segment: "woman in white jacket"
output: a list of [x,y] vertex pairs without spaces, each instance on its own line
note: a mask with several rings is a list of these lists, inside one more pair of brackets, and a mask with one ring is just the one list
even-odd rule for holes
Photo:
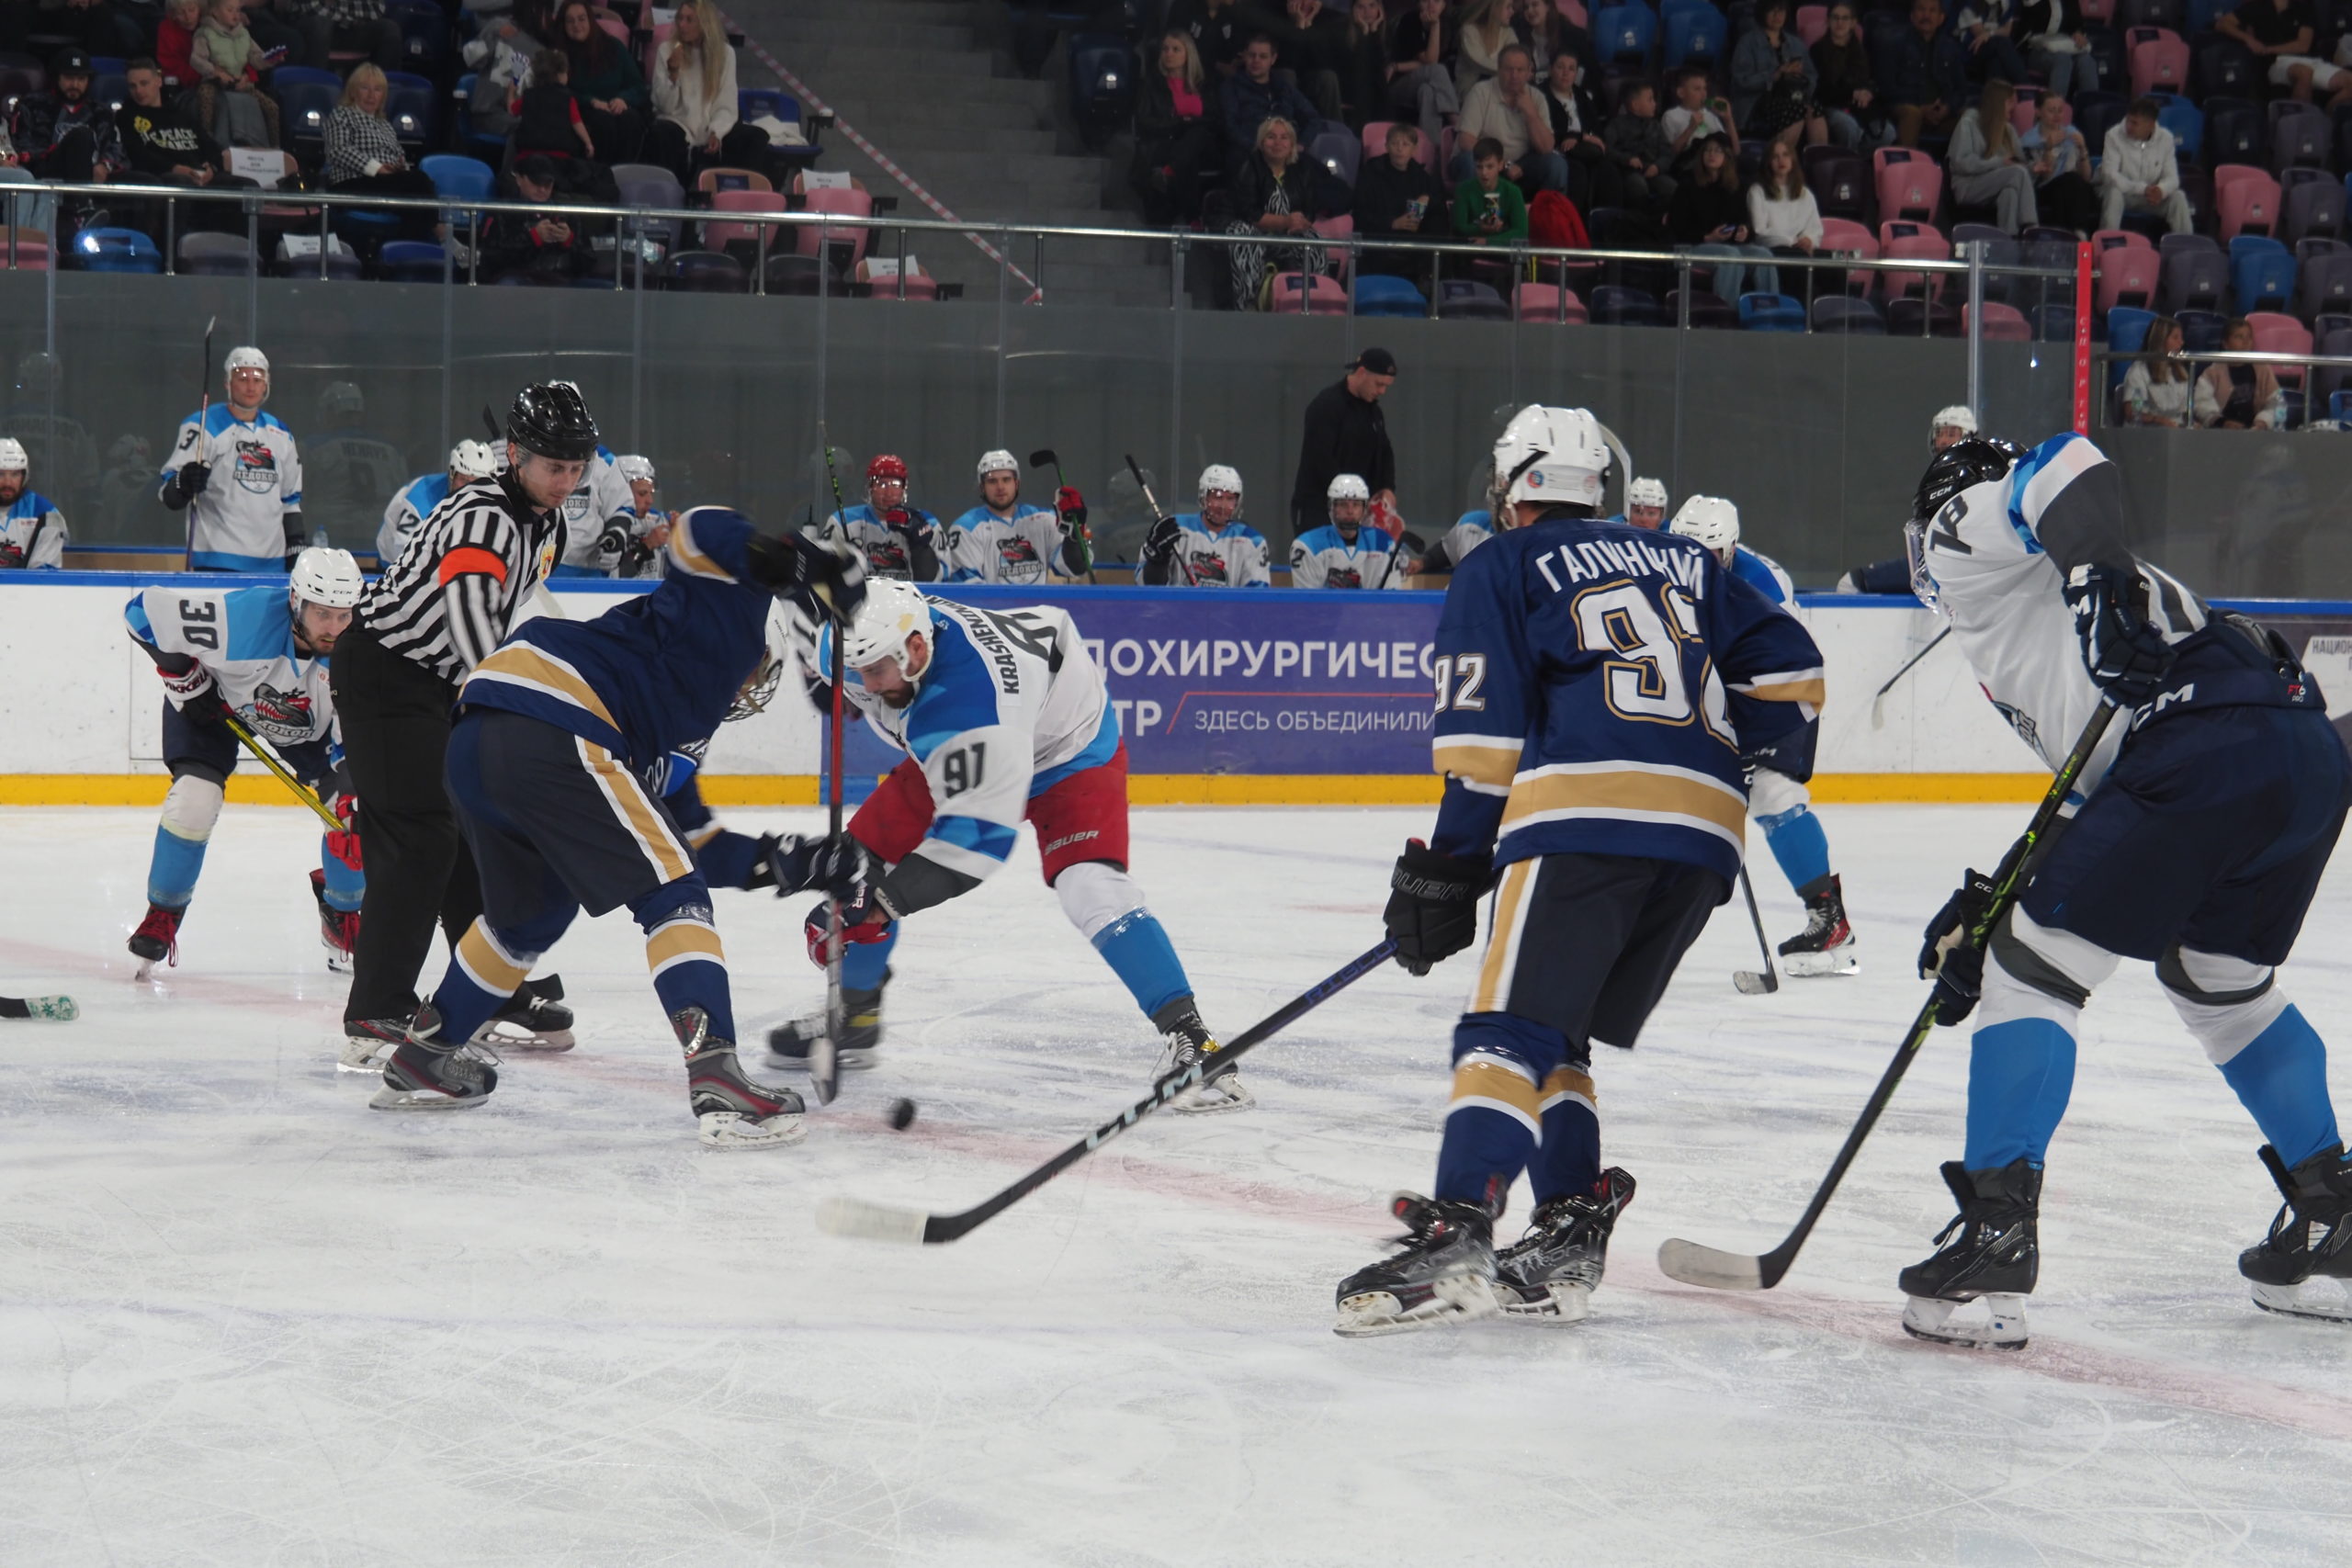
[[681,0],[672,34],[657,50],[650,82],[655,118],[644,145],[645,159],[670,168],[684,185],[691,186],[697,172],[707,166],[727,166],[769,174],[769,146],[765,134],[739,121],[736,62],[712,0]]

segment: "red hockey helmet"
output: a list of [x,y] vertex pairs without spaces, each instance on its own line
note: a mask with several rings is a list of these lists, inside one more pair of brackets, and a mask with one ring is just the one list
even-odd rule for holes
[[869,485],[883,480],[895,480],[903,484],[909,479],[909,468],[901,457],[885,453],[875,457],[869,464],[865,476]]

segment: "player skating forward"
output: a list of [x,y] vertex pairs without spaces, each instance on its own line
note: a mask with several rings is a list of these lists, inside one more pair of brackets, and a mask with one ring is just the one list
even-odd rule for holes
[[932,514],[908,503],[908,466],[897,456],[883,454],[872,458],[866,472],[868,501],[831,513],[821,527],[820,536],[829,541],[847,541],[864,553],[869,577],[934,583],[943,578],[938,520]]
[[[2127,548],[2120,474],[2092,443],[2066,434],[2027,452],[2005,442],[1966,438],[1940,452],[1923,478],[1908,534],[1918,596],[1945,617],[1996,706],[2048,766],[2057,763],[2105,696],[2125,707],[2077,782],[2080,809],[2038,848],[2021,895],[1981,954],[1956,939],[1979,918],[1986,893],[1974,873],[1929,926],[1921,968],[1940,964],[1939,1021],[1951,1025],[1974,1010],[1964,1156],[1941,1168],[1961,1208],[1934,1256],[1901,1273],[1906,1330],[1950,1343],[2013,1347],[2026,1342],[2023,1298],[2036,1284],[2038,1205],[2045,1155],[2072,1089],[2079,1010],[2123,956],[2151,962],[2169,999],[2268,1140],[2258,1153],[2287,1200],[2268,1235],[2238,1258],[2258,1304],[2279,1313],[2352,1319],[2340,1288],[2352,1274],[2352,1168],[2337,1135],[2320,1037],[2276,984],[2352,800],[2352,772],[2317,687],[2275,635],[2242,616],[2215,611]],[[1955,1305],[1984,1297],[1988,1322],[1960,1322]]]
[[[1811,808],[1807,784],[1814,770],[1819,733],[1818,719],[1749,752],[1749,811],[1765,834],[1768,846],[1806,909],[1806,929],[1778,946],[1785,971],[1793,977],[1858,973],[1856,942],[1842,901],[1842,884],[1831,870],[1826,835]],[[1741,543],[1736,506],[1723,498],[1692,496],[1679,509],[1670,526],[1674,533],[1699,539],[1731,574],[1784,610],[1794,605],[1793,583],[1779,564]]]
[[[1024,819],[1035,828],[1046,884],[1164,1038],[1163,1076],[1216,1050],[1178,955],[1127,870],[1126,754],[1102,676],[1066,612],[1040,605],[996,613],[924,596],[909,585],[871,582],[865,605],[844,637],[847,694],[879,737],[909,753],[854,815],[848,832],[890,870],[875,884],[869,907],[850,911],[842,966],[843,1000],[851,1015],[848,1037],[836,1042],[842,1066],[869,1066],[878,1042],[881,992],[900,919],[970,891],[1005,862]],[[1250,1093],[1229,1073],[1171,1101],[1180,1111],[1224,1111],[1250,1104]],[[805,1066],[810,1043],[823,1029],[822,1014],[771,1032],[770,1045],[780,1064]],[[827,920],[820,906],[808,919],[810,953],[821,958]],[[820,635],[815,667],[830,670],[830,629]]]
[[1057,492],[1055,511],[1019,499],[1020,471],[1011,452],[1000,449],[985,453],[978,461],[978,479],[982,500],[946,528],[941,551],[946,581],[1032,585],[1045,581],[1049,573],[1083,580],[1091,572],[1092,557],[1085,534],[1087,510],[1080,491],[1065,487]]
[[65,521],[54,502],[28,487],[29,459],[24,446],[13,438],[0,438],[0,569],[57,570],[62,567],[62,550],[69,536]]
[[[1803,626],[1724,572],[1697,542],[1597,520],[1610,451],[1588,411],[1528,407],[1511,421],[1494,449],[1498,513],[1516,523],[1462,564],[1447,592],[1436,643],[1435,763],[1447,781],[1430,843],[1411,842],[1396,863],[1386,922],[1402,964],[1419,974],[1472,942],[1479,898],[1500,879],[1488,942],[1453,1040],[1454,1077],[1433,1196],[1400,1195],[1393,1209],[1407,1228],[1400,1253],[1351,1274],[1338,1287],[1339,1333],[1379,1334],[1505,1312],[1566,1322],[1580,1318],[1603,1270],[1608,1235],[1635,1185],[1622,1168],[1602,1169],[1589,1059],[1592,1040],[1630,1048],[1681,957],[1738,874],[1747,808],[1740,757],[1810,719],[1823,687],[1818,654]],[[1510,1186],[1526,1168],[1538,1202],[1525,1237],[1497,1258],[1491,1235]]]
[[420,476],[402,488],[387,505],[376,539],[380,564],[387,569],[396,562],[421,525],[453,491],[475,479],[494,478],[497,459],[487,442],[462,439],[449,452],[446,471]]
[[[159,961],[176,964],[176,935],[190,903],[224,799],[225,782],[242,760],[241,744],[223,721],[230,712],[278,751],[292,771],[334,803],[347,825],[351,821],[350,784],[342,768],[326,662],[365,589],[362,575],[349,552],[312,547],[299,555],[287,590],[264,585],[220,592],[191,583],[151,588],[130,600],[124,615],[131,637],[153,661],[167,699],[162,717],[162,751],[171,777],[150,862],[147,913],[128,943],[144,979]],[[321,869],[310,873],[331,968],[347,971],[364,889],[358,837],[348,829],[322,835]]]
[[1238,516],[1243,496],[1242,479],[1235,468],[1215,463],[1204,468],[1197,485],[1199,512],[1158,518],[1148,534],[1137,570],[1137,582],[1152,586],[1261,587],[1270,585],[1269,551],[1265,536]]
[[[777,1145],[801,1137],[799,1097],[747,1080],[737,1060],[729,979],[707,885],[681,833],[640,774],[667,772],[671,753],[703,747],[768,661],[766,626],[775,595],[854,607],[861,592],[862,563],[808,540],[766,538],[738,513],[713,507],[688,511],[671,528],[669,573],[658,589],[583,623],[546,617],[524,624],[471,671],[460,689],[447,750],[448,789],[480,874],[483,912],[458,941],[443,979],[386,1064],[376,1109],[435,1111],[478,1104],[495,1089],[496,1070],[465,1043],[497,1013],[583,908],[594,917],[625,905],[643,930],[653,986],[685,1056],[689,1095],[704,1143],[727,1148]],[[818,880],[823,840],[797,846],[797,886]],[[845,899],[861,899],[863,883],[826,877]]]
[[1329,482],[1327,498],[1329,524],[1298,536],[1291,551],[1292,587],[1313,589],[1403,589],[1407,570],[1406,557],[1387,533],[1366,523],[1372,495],[1364,479],[1354,474],[1340,474]]
[[256,347],[240,346],[225,359],[226,398],[184,420],[160,479],[157,495],[171,511],[188,510],[188,570],[259,573],[287,570],[304,543],[301,467],[294,437],[277,419],[261,407],[270,394],[269,361]]

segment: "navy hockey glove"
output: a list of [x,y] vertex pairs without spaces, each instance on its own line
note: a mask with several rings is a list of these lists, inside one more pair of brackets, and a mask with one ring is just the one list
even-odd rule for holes
[[864,600],[865,567],[862,554],[844,543],[820,543],[796,536],[785,539],[756,533],[746,542],[747,574],[753,582],[782,597],[802,592],[842,625],[848,624]]
[[871,853],[857,840],[844,834],[838,841],[830,836],[763,835],[760,840],[767,880],[757,885],[774,885],[779,897],[818,888],[849,907],[863,907],[876,868]]
[[2148,622],[2148,582],[2136,570],[2087,562],[2073,569],[2062,592],[2073,614],[2086,664],[2094,681],[2123,707],[2137,707],[2151,699],[2176,659],[2161,631]]
[[1962,884],[1927,925],[1917,964],[1921,977],[1935,979],[1936,1023],[1946,1028],[1960,1023],[1973,1011],[1981,992],[1984,953],[1973,938],[1992,903],[1994,882],[1973,869],[1967,870]]
[[1476,937],[1477,901],[1494,879],[1491,865],[1441,853],[1412,839],[1397,860],[1392,876],[1392,892],[1384,915],[1387,934],[1396,944],[1396,961],[1415,976],[1426,975],[1432,966],[1470,945]]

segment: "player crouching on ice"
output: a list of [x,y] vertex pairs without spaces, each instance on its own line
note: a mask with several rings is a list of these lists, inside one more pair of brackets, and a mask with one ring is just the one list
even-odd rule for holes
[[[2267,1236],[2238,1258],[2258,1306],[2300,1315],[2352,1320],[2352,1175],[2329,1099],[2324,1043],[2275,982],[2275,966],[2287,960],[2352,800],[2352,771],[2320,691],[2274,633],[2236,614],[2219,612],[2128,549],[2120,473],[2090,442],[2064,434],[2028,452],[2006,442],[1967,437],[1939,452],[1924,475],[1907,532],[1916,592],[1947,619],[1990,699],[2046,765],[2054,766],[2106,699],[2123,708],[2075,783],[2079,807],[2034,850],[2021,894],[1980,953],[1962,937],[1981,919],[1989,888],[1974,872],[1928,926],[1920,968],[1938,976],[1938,1022],[1953,1025],[1977,1009],[1971,1050],[1964,1156],[1941,1168],[1961,1208],[1931,1258],[1901,1272],[1907,1331],[1953,1344],[2013,1348],[2025,1344],[2024,1298],[2036,1284],[2038,1206],[2044,1157],[2072,1091],[2079,1010],[2123,957],[2151,962],[2169,999],[2268,1141],[2258,1153],[2286,1200]],[[1962,1322],[1954,1309],[1982,1297],[1988,1321]]]
[[[1741,758],[1809,721],[1823,693],[1819,654],[1803,626],[1729,574],[1699,542],[1599,519],[1610,451],[1589,412],[1530,406],[1514,417],[1495,446],[1496,520],[1510,525],[1456,569],[1436,635],[1434,761],[1446,784],[1430,843],[1411,842],[1396,863],[1385,921],[1401,964],[1419,975],[1473,942],[1478,899],[1499,882],[1491,931],[1453,1043],[1453,1084],[1432,1197],[1399,1194],[1392,1208],[1408,1229],[1398,1252],[1348,1277],[1336,1291],[1340,1335],[1374,1335],[1504,1313],[1566,1324],[1581,1318],[1603,1272],[1607,1240],[1635,1184],[1623,1169],[1601,1168],[1590,1043],[1631,1047],[1681,958],[1739,873],[1747,808]],[[1527,1169],[1537,1202],[1525,1238],[1497,1256],[1491,1237],[1510,1187]]]
[[[594,917],[626,905],[644,931],[653,987],[684,1055],[690,1100],[703,1143],[724,1149],[782,1145],[803,1136],[799,1096],[747,1080],[737,1060],[729,977],[707,885],[681,832],[642,775],[667,775],[672,752],[697,753],[769,662],[767,623],[775,597],[790,597],[805,614],[853,612],[863,593],[863,567],[851,551],[761,535],[737,512],[710,506],[688,511],[673,524],[662,585],[588,622],[545,618],[525,623],[471,671],[459,690],[447,760],[447,788],[480,874],[483,913],[458,942],[445,976],[388,1061],[372,1106],[391,1111],[478,1106],[496,1087],[495,1057],[466,1043],[500,1010],[583,908]],[[845,900],[864,892],[820,840],[791,840],[785,875],[796,889],[821,883]]]
[[358,836],[348,829],[353,816],[351,787],[342,762],[328,679],[327,657],[349,623],[366,584],[350,553],[312,547],[299,553],[285,591],[265,586],[222,591],[177,586],[152,587],[130,601],[124,615],[131,637],[154,663],[167,699],[162,720],[162,751],[173,781],[166,795],[150,863],[147,914],[127,943],[144,980],[157,963],[176,964],[176,936],[194,892],[225,796],[225,781],[241,761],[240,741],[227,725],[230,715],[274,746],[294,773],[332,802],[346,830],[323,834],[321,869],[310,873],[331,969],[347,972],[364,888]]
[[[1785,970],[1792,976],[1849,975],[1859,971],[1856,943],[1842,902],[1841,880],[1831,871],[1826,836],[1812,811],[1806,784],[1814,770],[1820,727],[1817,717],[1769,744],[1756,748],[1744,760],[1749,771],[1749,809],[1774,856],[1807,911],[1807,927],[1777,948]],[[1795,603],[1792,581],[1776,562],[1741,543],[1738,509],[1727,499],[1693,495],[1677,512],[1669,529],[1707,546],[1725,570],[1786,611]]]
[[[1126,753],[1103,678],[1067,613],[1046,605],[995,612],[928,597],[905,583],[876,581],[843,641],[846,694],[876,735],[908,754],[858,809],[848,834],[888,868],[861,908],[844,908],[843,999],[850,1021],[837,1055],[842,1067],[870,1066],[879,1040],[880,1001],[899,919],[968,892],[1005,863],[1024,819],[1036,830],[1046,885],[1162,1035],[1166,1050],[1157,1077],[1195,1064],[1216,1051],[1180,960],[1127,869]],[[1253,1099],[1230,1071],[1185,1091],[1170,1103],[1180,1112],[1238,1111]],[[805,1066],[822,1014],[771,1032],[770,1046],[777,1064]],[[809,955],[822,966],[827,911],[820,905],[808,920]],[[831,627],[815,649],[816,668],[831,669]]]

